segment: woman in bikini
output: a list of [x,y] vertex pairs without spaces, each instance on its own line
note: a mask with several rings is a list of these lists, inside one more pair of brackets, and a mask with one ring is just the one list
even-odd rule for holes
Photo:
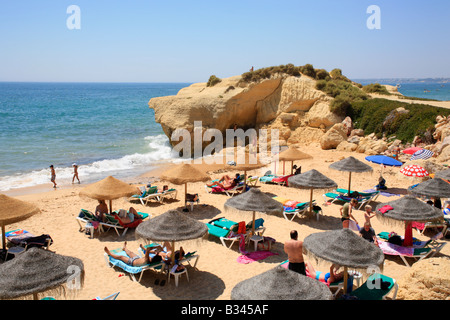
[[140,247],[145,253],[144,258],[135,253],[128,250],[126,246],[128,242],[125,242],[123,249],[128,256],[118,255],[110,252],[110,251],[106,246],[104,249],[107,254],[113,258],[122,261],[127,264],[131,266],[140,266],[161,261],[166,258],[167,254],[163,252],[161,247],[151,248],[145,249],[141,243]]
[[321,280],[329,284],[340,280],[343,279],[344,273],[342,272],[337,273],[337,270],[340,268],[334,264],[333,263],[330,267],[330,272],[327,273],[319,271],[316,271],[313,267],[309,262],[305,262],[306,269],[308,272],[310,277],[315,279],[317,280]]

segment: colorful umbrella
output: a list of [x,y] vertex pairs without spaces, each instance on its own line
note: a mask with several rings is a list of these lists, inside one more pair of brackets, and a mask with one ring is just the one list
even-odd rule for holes
[[412,155],[411,160],[416,160],[420,159],[425,160],[431,158],[434,154],[435,153],[431,151],[426,149],[422,149],[417,151]]
[[422,148],[418,147],[412,147],[410,148],[404,149],[402,152],[402,153],[407,154],[413,155],[416,152],[420,150],[422,150]]
[[429,173],[423,167],[416,165],[408,165],[403,168],[399,171],[403,174],[410,177],[422,177],[429,176]]
[[402,166],[402,162],[396,160],[390,157],[382,155],[376,155],[372,156],[369,156],[365,158],[367,161],[375,163],[380,164],[387,166]]

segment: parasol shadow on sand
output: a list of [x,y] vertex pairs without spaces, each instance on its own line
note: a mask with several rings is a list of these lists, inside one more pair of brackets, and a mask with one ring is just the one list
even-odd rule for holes
[[5,226],[11,224],[19,222],[27,219],[35,214],[40,213],[40,209],[36,206],[30,203],[14,198],[7,196],[3,194],[0,194],[0,220],[2,239],[2,245],[3,249],[6,249]]
[[291,161],[291,174],[293,174],[293,169],[294,161],[304,160],[306,159],[310,159],[314,158],[312,156],[301,151],[296,148],[290,146],[289,148],[279,154],[278,155],[278,159],[279,161],[283,161],[283,176],[284,174],[284,163],[287,161]]
[[0,265],[0,299],[10,299],[25,298],[31,295],[35,301],[41,295],[55,294],[67,296],[68,290],[72,293],[76,293],[84,284],[84,264],[80,259],[72,257],[60,255],[44,249],[33,247],[9,261]]
[[[407,195],[399,199],[390,202],[378,204],[375,210],[377,217],[381,222],[389,224],[405,224],[405,229],[404,246],[412,246],[412,222],[425,222],[434,221],[443,218],[443,211],[420,200],[411,195]],[[392,209],[382,213],[381,209],[386,206],[390,206]]]
[[111,176],[104,179],[87,186],[80,190],[79,195],[87,197],[98,200],[109,200],[109,212],[112,213],[112,200],[114,200],[123,197],[127,197],[131,196],[137,192],[138,188],[115,178]]
[[[304,239],[303,244],[303,249],[305,254],[310,256],[317,261],[326,261],[344,267],[344,283],[347,283],[348,275],[348,268],[358,269],[365,273],[370,268],[377,268],[383,264],[384,258],[384,254],[382,250],[376,246],[359,236],[350,229],[342,229],[315,233],[311,234]],[[344,285],[344,294],[347,287]]]
[[177,210],[170,210],[160,215],[145,221],[138,225],[135,232],[136,237],[151,241],[160,242],[165,242],[163,241],[171,242],[172,250],[171,260],[174,264],[175,248],[175,242],[190,240],[201,239],[208,234],[208,227],[203,223],[183,214]]
[[264,213],[269,214],[282,214],[283,210],[283,206],[282,204],[260,190],[256,188],[251,188],[248,192],[235,196],[229,199],[225,202],[224,207],[225,211],[253,212],[252,223],[252,236],[255,231],[255,216],[256,212]]
[[349,172],[349,180],[348,187],[347,189],[350,194],[351,190],[351,181],[352,173],[358,173],[373,172],[373,168],[370,166],[351,156],[349,157],[344,159],[333,163],[328,167],[330,168],[338,171],[345,172]]
[[312,214],[313,204],[313,189],[331,189],[337,187],[337,183],[324,175],[318,171],[314,169],[301,174],[290,177],[288,180],[289,185],[296,188],[310,189],[310,208],[309,213]]
[[332,300],[333,296],[329,288],[324,283],[279,266],[265,272],[243,281],[239,282],[231,291],[231,299],[234,300]]

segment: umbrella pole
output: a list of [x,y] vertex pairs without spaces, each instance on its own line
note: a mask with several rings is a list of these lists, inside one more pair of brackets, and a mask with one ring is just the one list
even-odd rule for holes
[[2,244],[4,250],[6,248],[6,244],[5,229],[5,225],[2,224],[1,228],[2,232]]
[[351,189],[351,178],[352,172],[349,172],[349,178],[348,191],[348,195],[350,196],[351,191],[350,187]]
[[348,283],[347,285],[348,279],[348,270],[346,266],[344,268],[344,294],[348,293],[347,292],[347,291]]
[[412,223],[410,222],[405,222],[405,233],[403,245],[404,246],[406,247],[411,246],[413,245],[412,228]]
[[242,191],[243,194],[246,190],[246,181],[247,179],[246,170],[244,170],[244,187]]
[[184,200],[185,198],[185,206],[187,203],[187,183],[185,183],[185,195]]
[[255,211],[253,211],[253,215],[252,230],[252,237],[255,233]]
[[112,200],[109,200],[109,211],[111,215],[112,213]]
[[171,263],[172,267],[174,266],[175,254],[175,241],[173,241],[171,242],[172,248],[171,259]]
[[291,176],[293,173],[293,169],[294,161],[291,161]]
[[310,213],[312,216],[313,206],[312,202],[313,200],[313,189],[311,189],[310,194]]

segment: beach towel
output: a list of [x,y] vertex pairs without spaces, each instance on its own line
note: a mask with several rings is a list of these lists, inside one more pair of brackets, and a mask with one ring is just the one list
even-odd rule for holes
[[256,251],[243,255],[242,255],[237,258],[237,262],[244,264],[248,264],[259,260],[262,260],[270,256],[279,254],[268,251]]
[[385,254],[390,255],[394,255],[413,256],[414,254],[414,248],[410,247],[405,247],[393,244],[379,239],[378,243],[380,248],[383,252]]
[[358,231],[360,230],[360,226],[354,221],[353,220],[349,220],[349,229],[353,230],[354,231]]
[[382,207],[378,210],[383,214],[386,213],[388,211],[393,209],[394,208],[388,205],[386,205]]
[[[387,192],[387,191],[378,190],[379,191],[380,191],[380,195],[387,197],[397,196],[401,196],[400,194],[396,194]],[[362,191],[366,193],[368,193],[374,192],[378,191],[374,189],[369,189],[367,190]]]
[[418,230],[422,231],[422,229],[423,231],[425,227],[425,223],[413,222],[412,223],[412,227],[417,229]]

